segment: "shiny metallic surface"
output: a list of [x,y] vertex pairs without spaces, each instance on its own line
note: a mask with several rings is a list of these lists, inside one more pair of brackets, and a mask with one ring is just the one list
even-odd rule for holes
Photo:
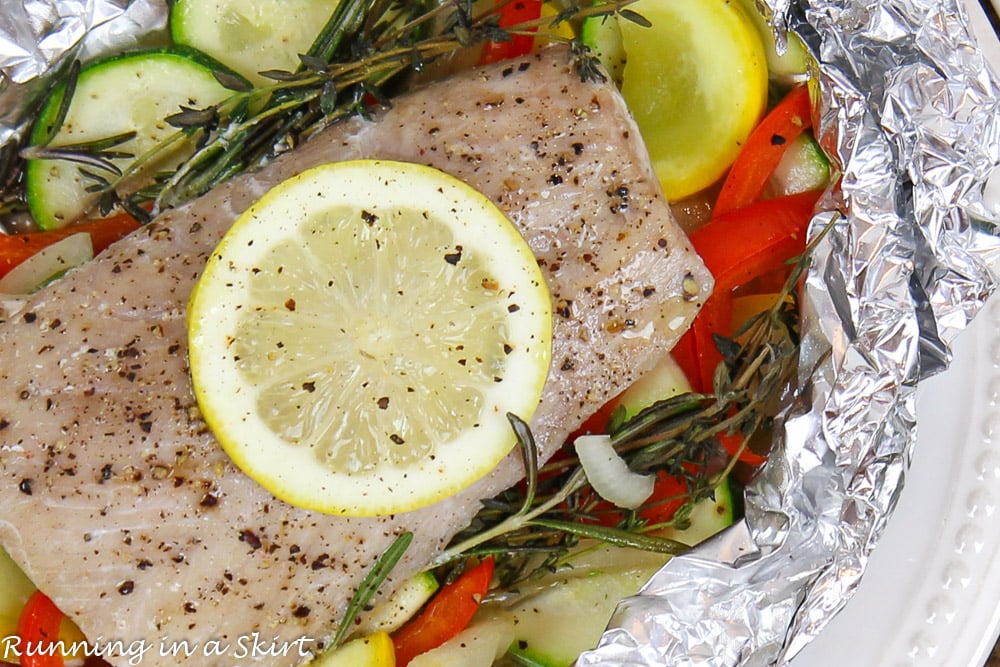
[[[914,389],[918,382],[948,365],[951,342],[978,311],[996,284],[988,265],[1000,258],[997,207],[984,194],[1000,159],[1000,91],[967,28],[964,8],[950,1],[775,0],[767,9],[778,27],[787,26],[802,35],[817,61],[815,81],[817,136],[840,168],[840,187],[826,196],[812,227],[813,234],[833,223],[817,250],[804,291],[804,329],[798,386],[788,393],[770,459],[746,491],[746,520],[689,554],[672,560],[636,597],[623,600],[599,647],[579,657],[581,666],[782,665],[798,653],[851,598],[904,483],[914,440]],[[166,10],[163,2],[0,0],[0,143],[16,138],[43,75],[67,53],[97,54],[162,32]]]
[[967,29],[963,9],[950,2],[815,2],[774,8],[779,24],[784,20],[807,40],[818,63],[818,135],[823,145],[842,165],[840,188],[813,222],[813,234],[842,212],[818,248],[805,287],[805,319],[799,385],[789,396],[769,461],[746,491],[746,520],[716,541],[670,562],[636,597],[623,601],[598,648],[581,656],[578,665],[780,665],[794,657],[851,598],[902,488],[914,440],[914,388],[918,381],[948,366],[951,343],[981,307],[996,283],[988,265],[997,258],[996,215],[983,191],[1000,158],[998,88]]

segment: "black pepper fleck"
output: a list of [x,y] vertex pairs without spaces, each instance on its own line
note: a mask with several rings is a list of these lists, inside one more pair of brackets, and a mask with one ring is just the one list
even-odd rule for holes
[[260,539],[252,530],[246,529],[240,532],[239,540],[246,543],[254,550],[258,549],[263,545]]

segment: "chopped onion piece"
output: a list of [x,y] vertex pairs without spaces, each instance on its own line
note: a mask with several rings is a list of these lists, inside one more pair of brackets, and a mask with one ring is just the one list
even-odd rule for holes
[[582,466],[590,483],[598,495],[617,506],[628,509],[634,509],[640,506],[653,492],[655,477],[634,472],[629,469],[625,460],[612,448],[610,435],[585,435],[577,438],[574,444]]
[[0,279],[0,293],[11,294],[30,294],[50,281],[61,276],[65,271],[93,259],[94,254],[92,241],[89,234],[83,232],[70,235],[42,249],[16,266]]

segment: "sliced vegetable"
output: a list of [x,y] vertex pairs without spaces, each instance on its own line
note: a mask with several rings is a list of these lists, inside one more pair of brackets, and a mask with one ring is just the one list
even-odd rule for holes
[[831,172],[829,159],[810,132],[804,132],[797,137],[786,150],[781,160],[769,178],[762,193],[762,198],[771,198],[824,188],[830,181]]
[[623,598],[636,594],[641,587],[667,560],[662,554],[617,549],[614,555],[616,561],[592,566],[581,564],[562,572],[543,590],[527,597],[508,609],[515,617],[515,640],[508,651],[522,664],[544,667],[570,667],[582,651],[595,647],[617,605]]
[[674,351],[674,355],[697,392],[712,391],[715,368],[723,358],[714,341],[714,335],[730,336],[732,332],[732,290],[755,277],[782,267],[791,259],[801,254],[805,248],[807,227],[820,193],[813,191],[762,201],[715,218],[690,236],[691,242],[716,280],[715,289]]
[[94,255],[91,237],[83,231],[67,236],[33,255],[0,278],[0,293],[9,294],[30,294],[46,284],[59,277],[69,269],[80,265],[92,259]]
[[[44,104],[31,136],[34,155],[42,148],[52,149],[102,140],[134,132],[134,137],[107,149],[116,154],[108,159],[119,171],[128,168],[135,159],[179,130],[165,122],[165,118],[181,111],[181,107],[200,108],[214,103],[232,94],[215,79],[213,71],[227,69],[207,57],[190,49],[171,48],[145,51],[113,57],[90,64],[81,70],[65,118],[59,127],[55,127],[66,90],[65,84],[57,87]],[[36,222],[42,229],[53,229],[65,226],[78,219],[95,204],[97,196],[87,190],[100,179],[115,180],[115,173],[93,165],[85,165],[82,173],[80,164],[68,160],[35,158],[28,161],[26,169],[26,188],[29,207]],[[143,167],[142,171],[148,179],[154,171],[175,166],[185,155],[169,152]],[[142,177],[131,180],[136,190],[144,183]]]
[[[692,546],[699,544],[731,525],[736,520],[736,494],[742,494],[742,490],[727,478],[715,487],[713,497],[702,500],[694,504],[687,518],[687,528],[668,527],[657,531],[658,535]],[[667,514],[667,520],[672,519],[677,508],[676,506]],[[649,514],[646,519],[652,524],[658,523]],[[675,483],[681,483],[675,479]]]
[[309,667],[392,667],[396,664],[392,640],[386,632],[377,632],[370,635],[360,637],[330,651],[324,652],[309,663]]
[[[480,58],[480,64],[487,64],[520,56],[529,53],[534,46],[534,34],[511,34],[509,40],[488,41],[484,43]],[[508,28],[517,24],[540,18],[542,11],[542,0],[510,0],[501,8],[498,24],[501,28]]]
[[574,443],[576,453],[587,476],[588,481],[598,495],[618,507],[632,509],[639,507],[652,493],[655,480],[653,476],[632,472],[623,458],[614,451],[609,435],[585,435],[577,438]]
[[23,648],[20,658],[20,667],[63,667],[65,663],[60,648],[55,644],[58,640],[60,628],[64,615],[46,595],[40,591],[35,591],[28,600],[22,611],[18,622],[17,633]]
[[613,408],[620,405],[623,411],[622,419],[627,420],[658,401],[690,391],[690,385],[682,370],[672,356],[666,354],[655,367],[630,386],[621,394],[610,402]]
[[611,79],[618,87],[622,86],[625,67],[627,60],[622,39],[622,32],[618,20],[613,16],[595,16],[584,19],[581,29],[581,41],[588,46],[604,67]]
[[[17,636],[18,620],[27,602],[36,589],[34,585],[12,559],[6,551],[0,548],[0,638]],[[4,648],[0,653],[0,662],[17,664],[18,660],[17,656],[13,654],[12,647],[6,644],[0,644]]]
[[421,572],[405,582],[393,592],[389,599],[364,616],[353,632],[362,635],[369,635],[379,631],[391,633],[399,628],[419,610],[433,595],[439,588],[439,584],[432,572]]
[[477,667],[491,665],[505,654],[515,638],[515,619],[510,613],[491,610],[484,614],[478,614],[473,622],[454,637],[440,646],[417,656],[409,663],[411,667]]
[[488,557],[477,564],[467,569],[456,579],[442,588],[418,615],[391,636],[395,647],[396,665],[404,667],[416,656],[441,645],[462,631],[472,619],[488,590],[494,569],[494,558]]
[[98,254],[111,244],[138,228],[140,224],[130,215],[122,214],[106,218],[99,219],[56,230],[12,235],[0,235],[0,277],[5,275],[18,265],[44,248],[70,235],[85,231],[90,236],[94,254]]
[[768,67],[769,78],[779,85],[799,82],[807,75],[809,66],[809,58],[807,50],[800,37],[795,32],[787,32],[785,36],[785,43],[780,53],[777,45],[773,28],[770,24],[758,10],[756,0],[741,0],[741,4],[757,29],[765,49]]
[[803,85],[791,90],[765,117],[749,136],[726,177],[713,210],[713,216],[717,217],[748,206],[759,199],[769,179],[794,139],[811,126],[812,111],[808,87]]
[[624,69],[622,92],[638,124],[667,198],[676,202],[715,183],[734,160],[765,109],[768,85],[765,53],[756,29],[739,4],[725,0],[641,0],[628,7],[654,24],[652,30],[627,20],[619,20],[627,62]]
[[[619,601],[638,592],[641,587],[668,559],[662,554],[603,545],[585,539],[567,560],[567,565],[531,584],[525,584],[520,597],[501,606],[515,617],[515,640],[508,651],[516,657],[518,664],[546,667],[569,667],[581,652],[596,645]],[[697,502],[690,515],[690,526],[687,530],[663,529],[656,534],[694,546],[732,524],[735,514],[732,490],[726,481],[716,488],[715,498]],[[494,606],[489,605],[483,612],[488,614]]]
[[175,43],[187,45],[200,50],[236,71],[256,85],[261,85],[269,81],[258,72],[269,70],[295,71],[300,65],[299,54],[305,54],[339,3],[335,0],[177,0],[172,6],[170,14],[170,30]]

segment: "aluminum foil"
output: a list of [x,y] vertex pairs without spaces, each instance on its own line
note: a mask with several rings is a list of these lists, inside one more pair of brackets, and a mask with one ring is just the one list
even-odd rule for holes
[[789,395],[769,461],[746,490],[746,520],[692,553],[672,560],[635,597],[622,601],[598,648],[579,657],[578,666],[603,665],[781,665],[792,659],[852,597],[902,487],[915,439],[914,392],[918,381],[948,366],[950,344],[981,307],[997,281],[989,266],[998,258],[997,215],[987,190],[1000,157],[1000,91],[968,29],[964,9],[952,2],[821,0],[772,6],[776,26],[786,25],[805,38],[818,63],[818,132],[821,142],[843,167],[840,188],[824,202],[828,210],[814,219],[813,234],[833,220],[833,228],[819,246],[805,285],[804,331],[799,386]]
[[[951,1],[840,2],[776,0],[765,7],[779,32],[789,27],[805,39],[817,63],[817,134],[843,175],[814,221],[813,234],[833,222],[817,251],[804,290],[804,332],[798,386],[789,392],[770,459],[746,491],[746,519],[689,554],[672,560],[636,597],[623,600],[598,648],[581,656],[577,665],[777,665],[792,659],[851,597],[899,495],[915,440],[914,390],[920,380],[948,366],[950,344],[991,294],[997,280],[989,268],[1000,256],[997,207],[987,194],[1000,180],[990,178],[1000,161],[1000,91],[968,31],[965,10]],[[162,37],[166,13],[163,0],[0,0],[0,148],[17,138],[48,73],[70,54],[94,55]]]

